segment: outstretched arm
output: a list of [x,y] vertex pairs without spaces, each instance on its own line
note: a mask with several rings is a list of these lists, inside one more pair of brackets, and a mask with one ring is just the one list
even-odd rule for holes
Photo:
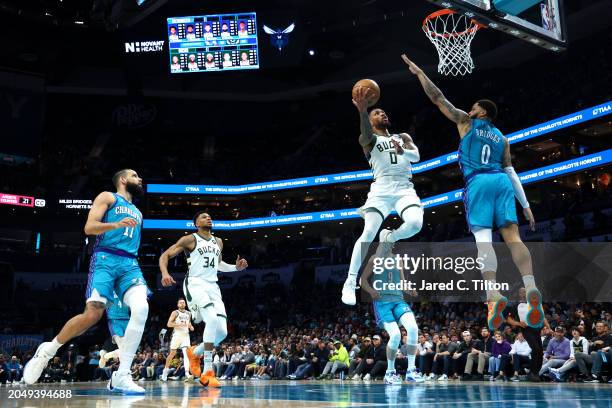
[[468,124],[470,119],[467,113],[457,108],[450,102],[446,98],[442,92],[427,76],[422,70],[405,55],[403,53],[402,57],[403,61],[408,65],[410,72],[417,76],[425,92],[430,99],[440,110],[446,117],[458,125],[458,126]]
[[522,185],[519,178],[512,165],[509,143],[507,139],[504,139],[505,146],[504,147],[503,163],[504,171],[508,176],[512,184],[515,196],[523,208],[524,217],[528,220],[531,230],[535,231],[535,220]]

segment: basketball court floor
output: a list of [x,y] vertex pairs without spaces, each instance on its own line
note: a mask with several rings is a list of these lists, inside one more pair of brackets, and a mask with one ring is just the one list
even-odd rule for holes
[[[612,407],[612,386],[605,384],[564,384],[550,383],[538,384],[516,383],[463,383],[456,381],[445,383],[405,384],[401,386],[388,386],[380,382],[363,383],[331,381],[326,382],[304,381],[250,381],[230,382],[219,389],[206,389],[197,384],[185,384],[181,381],[162,384],[158,382],[145,382],[146,396],[130,396],[112,395],[105,389],[106,383],[42,384],[33,387],[13,386],[0,388],[0,404],[3,408],[24,407],[71,407],[96,408],[183,407],[188,408],[217,406],[232,407],[406,407],[551,407],[557,408],[574,407]],[[20,394],[38,391],[72,390],[72,398],[51,398],[33,394],[28,398]]]

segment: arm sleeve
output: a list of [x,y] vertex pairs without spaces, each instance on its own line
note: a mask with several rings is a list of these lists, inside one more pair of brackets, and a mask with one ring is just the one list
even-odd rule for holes
[[420,161],[420,154],[418,148],[418,146],[415,150],[409,149],[404,150],[404,153],[410,161],[411,162],[415,163]]
[[513,187],[515,195],[517,199],[523,208],[528,208],[529,204],[525,193],[523,187],[517,174],[512,166],[504,167],[504,171],[509,177]]
[[237,269],[235,265],[230,265],[223,261],[220,261],[219,263],[218,270],[222,272],[233,272],[237,271]]

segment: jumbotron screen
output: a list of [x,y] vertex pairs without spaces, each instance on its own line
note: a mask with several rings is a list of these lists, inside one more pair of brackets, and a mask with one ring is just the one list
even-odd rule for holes
[[253,69],[259,68],[256,16],[256,12],[246,13],[211,15],[167,18],[169,42],[170,68],[170,73],[185,73]]

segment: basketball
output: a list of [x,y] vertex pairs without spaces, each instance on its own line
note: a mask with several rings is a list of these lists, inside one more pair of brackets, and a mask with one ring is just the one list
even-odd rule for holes
[[368,88],[367,94],[368,100],[368,107],[370,107],[377,103],[380,97],[380,89],[377,83],[370,79],[362,79],[355,83],[352,89],[352,97],[355,98],[357,90],[363,87]]

